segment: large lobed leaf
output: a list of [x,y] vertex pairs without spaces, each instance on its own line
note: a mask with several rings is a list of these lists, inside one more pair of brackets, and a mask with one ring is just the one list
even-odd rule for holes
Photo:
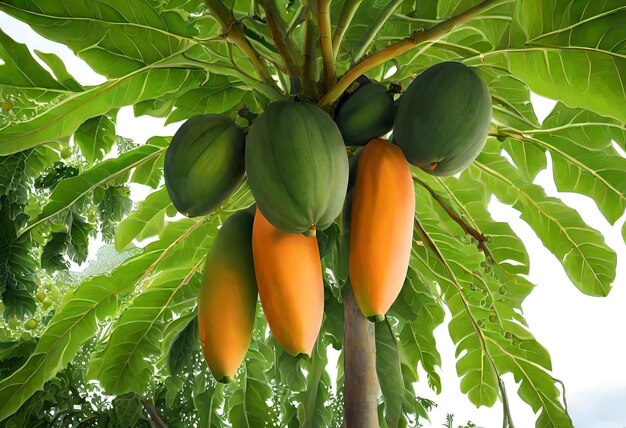
[[511,205],[521,212],[521,216],[535,231],[546,247],[558,258],[574,285],[586,294],[597,296],[606,296],[609,292],[615,277],[616,253],[606,245],[603,237],[599,232],[585,224],[578,213],[556,198],[547,197],[542,187],[526,182],[512,165],[503,157],[499,155],[499,146],[495,140],[491,140],[468,173],[480,181],[503,202]]
[[626,28],[623,24],[626,20],[626,6],[622,0],[595,1],[591,0],[572,1],[568,0],[522,0],[517,1],[507,49],[496,52],[507,64],[513,74],[529,84],[532,90],[542,95],[562,101],[570,107],[588,109],[604,116],[615,118],[622,124],[626,123],[626,111],[623,107],[626,96]]

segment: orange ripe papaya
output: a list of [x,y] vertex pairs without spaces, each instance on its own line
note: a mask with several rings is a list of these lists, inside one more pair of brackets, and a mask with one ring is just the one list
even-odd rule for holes
[[229,217],[222,227],[206,259],[198,301],[198,320],[201,345],[205,360],[217,381],[224,383],[232,381],[248,350],[252,336],[258,295],[252,255],[252,243],[253,215],[246,211],[239,211]]
[[367,144],[360,155],[352,201],[349,252],[349,276],[356,299],[363,314],[372,321],[383,321],[386,313],[400,292],[407,273],[412,242],[415,205],[415,197],[413,183],[409,165],[400,148],[383,139],[374,139]]
[[323,316],[324,297],[322,269],[316,237],[307,237],[298,233],[287,233],[275,228],[257,209],[253,229],[252,248],[260,301],[270,328],[277,341],[289,354],[306,358],[310,356],[320,330]]

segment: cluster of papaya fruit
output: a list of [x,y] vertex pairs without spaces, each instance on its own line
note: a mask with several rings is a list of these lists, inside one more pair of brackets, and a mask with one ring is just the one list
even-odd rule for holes
[[[491,99],[485,82],[471,69],[457,62],[445,62],[430,67],[415,78],[398,100],[383,84],[361,77],[335,107],[334,120],[327,112],[308,102],[282,101],[272,103],[254,121],[246,134],[231,118],[218,115],[197,115],[183,124],[173,138],[165,158],[165,183],[174,206],[188,216],[204,215],[218,207],[246,177],[257,205],[233,214],[223,225],[206,259],[198,305],[200,336],[205,359],[217,381],[225,382],[232,380],[250,345],[258,298],[276,341],[292,356],[310,356],[322,323],[324,298],[322,269],[315,231],[326,229],[343,214],[343,230],[349,234],[349,280],[362,314],[373,321],[380,321],[398,296],[408,269],[413,236],[415,197],[410,163],[433,175],[453,175],[468,166],[483,148],[491,118]],[[392,140],[382,139],[393,129]],[[365,146],[355,150],[345,146]],[[355,153],[349,161],[348,153]]]

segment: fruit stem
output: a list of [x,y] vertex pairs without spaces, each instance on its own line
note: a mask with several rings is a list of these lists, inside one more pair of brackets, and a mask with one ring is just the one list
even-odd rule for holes
[[363,316],[354,296],[350,283],[347,281],[344,288],[344,423],[346,428],[371,428],[378,427],[377,401],[379,387],[376,370],[375,328],[373,323]]
[[444,37],[454,29],[464,24],[480,14],[497,6],[513,1],[514,0],[485,0],[471,8],[457,15],[439,23],[423,31],[416,31],[408,37],[399,42],[390,45],[383,49],[376,52],[369,56],[364,58],[344,74],[340,80],[332,87],[328,91],[317,104],[321,107],[330,106],[336,102],[347,88],[361,75],[378,66],[409,51],[425,41],[435,41]]

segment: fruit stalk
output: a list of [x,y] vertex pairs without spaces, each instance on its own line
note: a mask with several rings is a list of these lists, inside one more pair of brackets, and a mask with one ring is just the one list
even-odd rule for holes
[[346,428],[371,428],[378,427],[377,398],[379,388],[376,370],[375,325],[363,316],[354,296],[349,282],[344,285],[344,423]]
[[454,29],[486,11],[500,5],[514,0],[486,0],[475,6],[424,31],[416,31],[408,37],[401,41],[393,44],[366,57],[345,73],[341,79],[332,87],[328,91],[320,100],[318,105],[322,107],[328,106],[334,104],[348,87],[361,75],[378,66],[409,51],[421,43],[429,41],[435,41],[444,37]]

